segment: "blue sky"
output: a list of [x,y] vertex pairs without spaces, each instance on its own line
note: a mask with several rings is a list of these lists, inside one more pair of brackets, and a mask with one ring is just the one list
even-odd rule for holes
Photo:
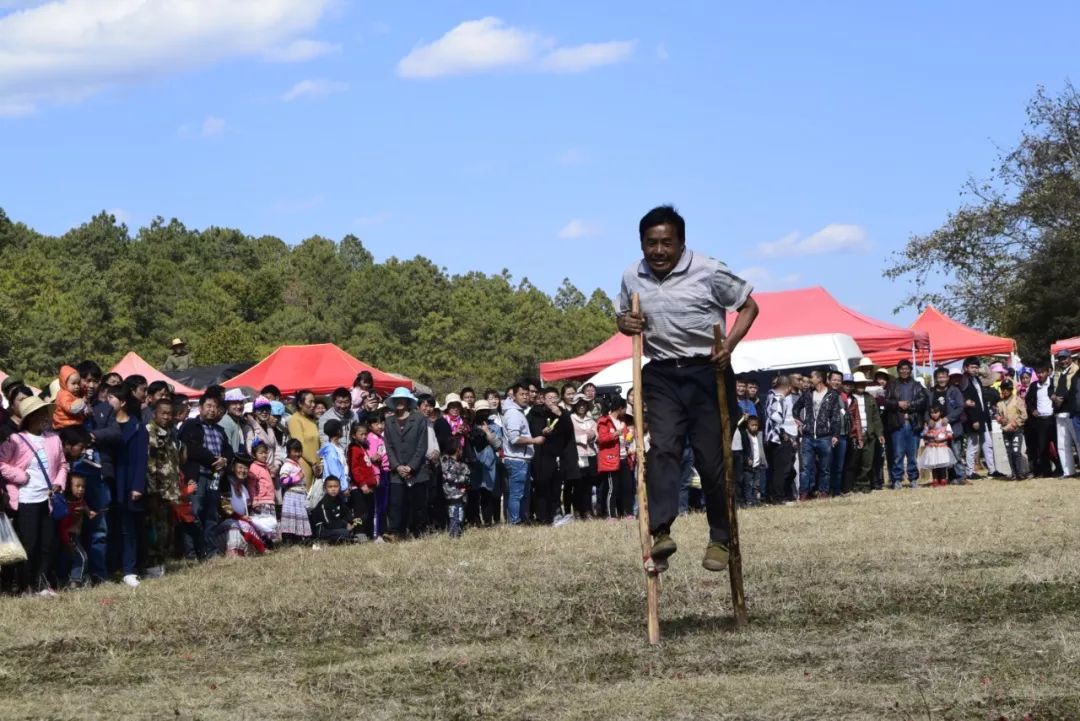
[[63,0],[51,3],[0,0],[0,204],[11,218],[57,234],[104,209],[113,210],[134,228],[161,214],[193,227],[226,226],[297,242],[308,236],[358,234],[377,257],[426,255],[452,272],[508,270],[552,292],[565,276],[587,292],[599,286],[614,296],[622,269],[637,256],[636,221],[651,205],[673,201],[687,218],[689,246],[720,258],[767,290],[822,284],[842,301],[879,318],[907,324],[916,313],[890,314],[904,290],[880,279],[886,256],[914,234],[932,230],[960,203],[959,188],[969,176],[987,176],[999,147],[1010,147],[1023,130],[1025,105],[1040,83],[1056,92],[1076,68],[1075,36],[1080,6],[1063,2],[1024,7],[1004,2],[912,3],[891,7],[868,3],[773,3],[767,8],[716,2],[428,2],[365,3],[331,0],[191,0],[183,13],[166,0]]

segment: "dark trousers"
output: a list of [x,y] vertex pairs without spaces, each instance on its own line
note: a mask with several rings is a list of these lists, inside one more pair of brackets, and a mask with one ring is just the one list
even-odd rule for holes
[[829,496],[831,489],[831,481],[830,476],[833,447],[830,437],[816,438],[809,436],[802,436],[800,443],[799,493],[802,498],[816,489],[818,496]]
[[424,481],[408,486],[403,483],[391,483],[388,516],[388,531],[404,538],[409,532],[414,536],[420,536],[426,529],[428,525],[428,495],[430,483]]
[[838,440],[837,444],[833,447],[830,460],[830,492],[834,495],[838,495],[844,492],[843,487],[844,483],[843,479],[847,452],[848,452],[848,438],[841,436]]
[[767,468],[763,466],[742,468],[739,491],[739,502],[744,506],[750,507],[759,505],[767,493]]
[[20,503],[15,516],[15,529],[27,555],[27,561],[19,565],[18,576],[18,591],[30,590],[35,591],[56,587],[56,581],[54,572],[57,537],[54,521],[50,513],[48,500],[35,503]]
[[329,528],[324,525],[319,526],[315,534],[315,538],[331,543],[342,543],[348,541],[350,537],[350,532],[348,528]]
[[627,459],[621,459],[618,471],[604,473],[605,478],[601,485],[604,513],[607,517],[614,518],[632,515],[633,511],[636,489],[634,474]]
[[372,537],[374,530],[375,502],[375,493],[365,493],[358,488],[353,488],[350,494],[349,501],[353,514],[354,518],[361,521],[360,529],[365,536]]
[[122,545],[122,572],[126,575],[136,575],[142,562],[145,563],[145,514],[141,511],[132,510],[127,508],[121,508],[119,514],[121,523]]
[[533,508],[536,521],[541,524],[551,524],[558,510],[560,501],[559,497],[562,485],[562,476],[552,459],[540,459],[534,460],[533,469]]
[[1003,431],[1003,438],[1007,457],[1012,474],[1012,478],[1018,480],[1026,476],[1025,472],[1026,462],[1022,460],[1021,447],[1021,440],[1022,434],[1018,431]]
[[781,503],[794,499],[794,492],[796,448],[790,440],[786,439],[778,443],[769,443],[766,448],[768,466],[769,464],[767,499],[770,503]]
[[880,445],[876,439],[868,436],[864,438],[864,445],[860,450],[854,442],[848,447],[848,453],[851,457],[851,489],[863,492],[868,492],[874,488],[880,487],[878,480],[874,475],[874,468],[876,460],[881,454]]
[[171,504],[163,499],[160,494],[147,494],[144,504],[146,511],[146,530],[145,559],[142,563],[142,567],[163,565],[167,559],[174,545],[173,540],[173,514]]
[[88,515],[84,516],[82,531],[82,543],[88,557],[88,571],[93,581],[105,581],[109,575],[107,546],[108,542],[108,511],[112,501],[112,480],[102,478],[96,474],[88,474],[86,480],[86,501],[89,508],[96,511],[97,515],[92,520]]
[[206,558],[220,553],[215,530],[219,522],[220,491],[209,486],[214,482],[210,477],[202,476],[198,479],[196,492],[192,497],[192,508],[201,537],[201,548]]
[[1036,476],[1051,476],[1054,462],[1051,444],[1056,438],[1056,424],[1054,416],[1037,416],[1029,419],[1026,425],[1031,429],[1028,451],[1031,470]]
[[[688,436],[694,453],[694,464],[699,474],[705,499],[711,541],[727,544],[730,534],[723,465],[722,432],[717,396],[716,372],[714,366],[707,364],[679,367],[651,363],[643,368],[642,399],[645,405],[651,440],[646,466],[646,479],[652,533],[667,531],[677,517],[684,447]],[[725,375],[730,418],[738,418],[734,400],[734,377],[729,368]]]

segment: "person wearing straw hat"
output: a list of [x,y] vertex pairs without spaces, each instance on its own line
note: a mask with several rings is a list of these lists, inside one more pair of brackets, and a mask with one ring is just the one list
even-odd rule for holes
[[848,449],[853,455],[852,465],[854,478],[853,491],[868,493],[875,488],[872,473],[878,447],[885,445],[884,426],[877,403],[866,391],[871,381],[863,371],[856,371],[852,378],[853,390],[851,396],[852,447]]
[[419,534],[427,526],[427,511],[429,468],[426,458],[428,453],[428,421],[416,411],[418,400],[407,387],[398,387],[386,400],[387,405],[394,411],[394,415],[387,418],[384,435],[391,471],[390,498],[388,508],[389,533],[384,537],[391,541],[405,538],[407,533]]
[[[648,212],[638,224],[642,259],[624,271],[618,302],[617,319],[619,331],[630,336],[644,334],[644,354],[651,360],[644,370],[638,402],[643,402],[652,439],[645,468],[652,541],[650,556],[659,569],[666,569],[669,557],[678,550],[670,529],[678,513],[684,449],[689,434],[706,501],[709,538],[702,564],[709,571],[727,570],[731,529],[726,497],[722,436],[732,431],[723,427],[718,397],[717,368],[725,373],[729,405],[735,397],[730,362],[732,352],[750,329],[758,313],[758,305],[751,296],[752,286],[731,272],[725,264],[686,248],[684,219],[672,206],[660,206]],[[719,349],[714,348],[714,325],[725,327],[727,311],[737,311],[736,321]],[[635,314],[630,306],[633,294],[640,296],[641,312]],[[734,407],[729,414],[737,418]]]
[[19,400],[18,413],[21,419],[21,429],[0,446],[0,474],[6,482],[9,508],[15,513],[14,526],[27,555],[27,561],[20,566],[18,573],[18,587],[21,592],[33,591],[44,596],[55,596],[54,559],[57,537],[54,519],[51,514],[53,494],[60,494],[65,488],[69,468],[59,436],[45,429],[53,409],[52,405],[35,396]]
[[176,337],[170,343],[170,351],[161,370],[165,371],[180,371],[190,369],[194,364],[192,356],[183,339]]

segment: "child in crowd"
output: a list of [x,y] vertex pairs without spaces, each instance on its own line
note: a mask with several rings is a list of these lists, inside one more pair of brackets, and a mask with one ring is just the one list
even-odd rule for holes
[[364,409],[364,403],[367,398],[373,391],[373,377],[370,371],[361,371],[355,378],[350,394],[352,410],[359,416]]
[[298,439],[290,439],[286,445],[287,456],[281,467],[279,479],[283,495],[283,502],[279,530],[284,540],[295,541],[308,538],[312,535],[307,506],[307,494],[303,472],[300,465],[300,461],[303,455],[303,446]]
[[952,432],[949,424],[943,416],[942,407],[934,405],[930,410],[923,435],[925,445],[918,466],[932,470],[932,486],[940,487],[948,485],[948,469],[956,464],[956,459],[950,447],[952,439]]
[[749,415],[745,421],[745,428],[746,432],[743,440],[745,444],[741,454],[742,460],[740,491],[740,503],[745,507],[751,507],[758,506],[767,491],[767,472],[768,466],[766,458],[764,442],[764,435],[761,431],[761,419],[755,415]]
[[[348,464],[346,453],[341,444],[341,439],[344,431],[342,422],[336,419],[331,419],[324,425],[323,429],[328,441],[319,448],[318,455],[322,462],[322,473],[320,481],[315,483],[309,491],[308,502],[309,509],[313,509],[318,503],[325,491],[323,487],[326,479],[332,476],[339,479],[348,478]],[[349,488],[340,489],[344,501],[348,501],[349,493]]]
[[361,421],[352,426],[348,458],[349,477],[352,487],[350,504],[354,518],[360,522],[365,537],[370,537],[373,533],[375,509],[374,496],[378,483],[379,472],[371,459],[368,438],[369,433],[367,424]]
[[390,491],[390,465],[384,437],[385,423],[385,408],[380,408],[368,421],[368,454],[378,476],[378,480],[374,495],[374,507],[371,531],[372,538],[377,542],[381,542],[385,530]]
[[253,458],[249,468],[247,486],[251,504],[250,519],[263,537],[272,541],[278,539],[278,525],[275,506],[276,497],[274,483],[268,464],[270,452],[269,446],[260,439],[255,437],[251,443]]
[[60,555],[59,580],[60,586],[75,589],[83,587],[88,559],[80,539],[84,517],[95,518],[97,513],[88,509],[85,498],[86,486],[86,478],[73,470],[69,477],[68,485],[63,494],[67,505],[67,514],[58,520],[58,528]]
[[448,526],[450,538],[460,538],[463,532],[465,509],[465,497],[470,485],[470,470],[468,464],[462,461],[462,451],[461,446],[455,443],[452,453],[444,453],[441,457],[442,485],[448,508]]
[[341,481],[335,476],[328,476],[323,482],[324,494],[312,511],[310,520],[314,531],[315,538],[333,543],[340,543],[349,540],[354,524],[353,516],[349,508],[344,501],[341,494]]
[[1026,403],[1015,390],[1012,380],[1007,379],[1001,382],[1000,390],[1001,398],[997,405],[997,414],[1000,419],[1006,453],[1011,471],[1011,479],[1016,480],[1023,480],[1030,477],[1027,459],[1021,451],[1021,442],[1023,438],[1023,429],[1028,417]]
[[[596,485],[597,467],[597,424],[591,414],[591,402],[581,396],[574,398],[571,415],[577,454],[577,478],[573,481],[574,489],[572,502],[577,518],[584,519],[592,514],[592,492]],[[573,470],[567,469],[568,476],[572,474]]]
[[59,378],[60,384],[60,389],[55,400],[55,406],[52,418],[52,425],[54,430],[58,431],[64,428],[82,425],[86,419],[88,407],[83,395],[81,376],[75,368],[65,365],[60,370]]

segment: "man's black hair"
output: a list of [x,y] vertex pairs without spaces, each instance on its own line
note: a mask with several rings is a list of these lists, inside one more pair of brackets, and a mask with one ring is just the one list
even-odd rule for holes
[[171,409],[174,407],[174,401],[169,398],[160,398],[153,403],[152,408],[155,412],[161,407],[167,407]]
[[83,379],[88,379],[101,380],[103,375],[101,367],[95,362],[91,360],[85,360],[76,366],[76,370]]
[[204,392],[204,396],[210,396],[216,398],[220,403],[224,403],[224,399],[226,392],[223,386],[216,384],[207,387]]
[[964,369],[971,365],[982,365],[977,357],[972,356],[965,359],[963,363]]
[[1012,381],[1008,379],[1004,379],[1000,385],[1001,390],[1014,390],[1014,385]]
[[282,395],[281,391],[277,386],[272,384],[268,384],[261,389],[260,392],[261,395],[265,395],[269,394],[274,396],[276,399],[280,399]]
[[343,387],[339,387],[333,391],[332,396],[332,400],[335,400],[339,398],[347,398],[351,399],[351,393],[347,388]]
[[898,371],[902,367],[913,368],[912,363],[910,359],[904,358],[897,362],[896,366],[895,366]]
[[138,374],[133,374],[125,378],[124,381],[133,390],[148,384],[146,377]]
[[205,405],[205,403],[212,400],[219,403],[220,403],[222,399],[221,395],[210,393],[208,388],[207,391],[201,396],[199,400],[199,404],[200,408]]
[[828,379],[832,380],[831,379],[833,375],[837,375],[841,377],[841,380],[843,380],[843,374],[840,370],[832,369],[828,371]]
[[520,390],[529,390],[529,384],[525,381],[518,381],[512,385],[508,388],[508,392],[511,396],[515,395]]
[[161,380],[150,382],[147,388],[148,395],[153,395],[163,390],[168,390],[169,384]]
[[935,368],[933,373],[934,377],[942,373],[944,373],[947,377],[951,374],[949,369],[943,366],[939,366]]
[[83,425],[78,425],[62,428],[59,434],[63,446],[72,446],[78,444],[89,446],[92,444],[92,438],[90,433]]
[[459,395],[463,398],[466,393],[472,392],[475,397],[476,393],[474,388],[467,386],[462,388]]
[[662,205],[652,209],[642,217],[639,223],[639,234],[640,240],[644,241],[646,231],[653,227],[668,224],[674,227],[680,242],[685,243],[685,222],[683,218],[672,205]]
[[577,387],[572,384],[568,383],[561,386],[559,393],[561,398],[564,395],[567,389],[573,389],[577,392]]
[[550,393],[553,393],[561,399],[561,394],[558,388],[553,386],[546,386],[541,391],[541,396],[545,396]]
[[437,406],[435,399],[431,394],[419,394],[417,397],[417,405],[425,402],[434,407],[438,407]]

